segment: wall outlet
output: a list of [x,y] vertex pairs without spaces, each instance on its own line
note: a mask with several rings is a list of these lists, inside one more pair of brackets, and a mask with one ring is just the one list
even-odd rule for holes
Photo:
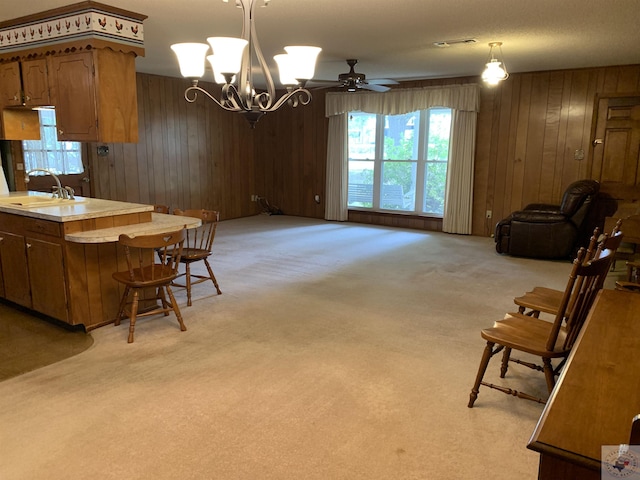
[[486,217],[487,219],[491,219],[492,217],[492,212],[491,210],[487,210],[486,213]]
[[253,202],[257,202],[258,198],[258,196],[254,194],[252,194],[251,197],[251,201]]

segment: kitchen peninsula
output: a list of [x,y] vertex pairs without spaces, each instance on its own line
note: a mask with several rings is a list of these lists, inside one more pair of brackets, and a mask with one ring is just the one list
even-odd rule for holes
[[79,197],[72,199],[52,198],[50,194],[35,192],[11,192],[0,196],[0,297],[74,326],[83,326],[87,331],[113,322],[122,293],[118,284],[112,278],[112,273],[127,267],[123,252],[117,243],[119,235],[123,233],[132,236],[173,231],[184,227],[191,228],[199,226],[200,221],[196,218],[154,213],[152,205]]

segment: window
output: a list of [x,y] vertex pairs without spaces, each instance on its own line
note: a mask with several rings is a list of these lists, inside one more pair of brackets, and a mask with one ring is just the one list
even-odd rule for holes
[[395,211],[420,215],[443,216],[447,167],[449,151],[451,124],[451,108],[433,108],[400,115],[385,115],[354,112],[349,113],[348,141],[349,163],[348,207],[378,211]]
[[[79,174],[83,173],[84,169],[82,161],[81,146],[79,142],[57,142],[55,110],[51,109],[41,109],[39,112],[41,136],[41,140],[27,140],[23,141],[23,151],[26,171],[36,168],[43,168],[51,171],[56,174]],[[39,172],[34,172],[34,174],[42,174]]]

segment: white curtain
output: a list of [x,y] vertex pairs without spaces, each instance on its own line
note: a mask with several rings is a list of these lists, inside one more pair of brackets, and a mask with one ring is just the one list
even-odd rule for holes
[[[326,95],[326,115],[329,119],[328,159],[326,192],[327,202],[326,219],[346,219],[347,190],[348,186],[347,155],[347,137],[346,114],[351,111],[390,115],[402,114],[434,107],[445,107],[453,109],[452,124],[452,146],[449,159],[443,228],[445,232],[471,234],[471,213],[473,189],[473,158],[475,150],[475,134],[477,115],[479,108],[479,88],[477,84],[464,84],[410,89],[393,89],[384,93],[335,93],[331,92]],[[343,155],[344,170],[341,183],[337,184],[335,178],[329,176],[329,168],[335,169],[339,152]],[[345,212],[340,212],[340,216],[329,217],[329,204],[341,203]],[[331,128],[332,119],[337,116],[343,117],[344,127]],[[342,140],[337,140],[334,136],[341,136]]]
[[348,156],[347,129],[348,122],[347,113],[329,116],[326,179],[326,191],[328,192],[326,200],[325,219],[329,220],[344,221],[348,220],[347,198],[348,192],[348,169],[347,160]]
[[2,165],[0,163],[0,193],[9,193],[9,189],[8,186],[4,172]]

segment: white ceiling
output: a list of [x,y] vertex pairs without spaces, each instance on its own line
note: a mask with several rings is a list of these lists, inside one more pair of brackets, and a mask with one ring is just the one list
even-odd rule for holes
[[[256,14],[257,35],[266,58],[270,59],[286,45],[314,45],[322,47],[314,80],[335,80],[339,73],[348,71],[346,58],[358,58],[356,71],[366,74],[368,79],[389,78],[400,80],[479,75],[488,59],[490,41],[502,41],[505,65],[511,73],[613,65],[640,64],[640,0],[447,0],[272,0],[266,8],[258,8]],[[104,0],[103,3],[149,16],[144,22],[145,57],[136,59],[137,72],[180,77],[175,56],[169,47],[173,43],[189,41],[205,42],[208,36],[240,36],[241,13],[232,0],[228,3],[218,0]],[[4,2],[0,14],[0,22],[74,3],[66,0],[38,0],[34,2],[18,1]],[[473,37],[478,43],[438,48],[432,43]]]

